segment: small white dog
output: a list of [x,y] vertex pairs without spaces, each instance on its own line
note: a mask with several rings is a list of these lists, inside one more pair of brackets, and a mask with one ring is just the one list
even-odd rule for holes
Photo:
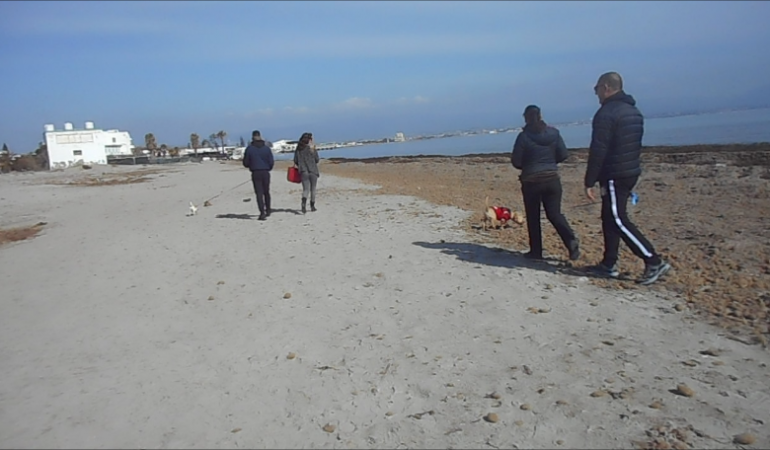
[[197,213],[198,207],[196,206],[191,202],[190,203],[190,214],[191,216],[196,214]]

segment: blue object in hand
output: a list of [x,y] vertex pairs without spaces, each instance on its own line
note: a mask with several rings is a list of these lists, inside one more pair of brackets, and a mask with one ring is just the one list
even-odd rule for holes
[[638,203],[639,199],[639,197],[637,193],[636,192],[632,192],[631,195],[631,201],[632,205],[636,205]]

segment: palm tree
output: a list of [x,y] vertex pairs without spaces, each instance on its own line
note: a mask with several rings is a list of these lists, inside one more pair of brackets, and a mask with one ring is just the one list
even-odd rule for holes
[[156,139],[153,133],[147,133],[145,136],[145,147],[146,149],[151,151],[152,153],[157,148]]
[[225,143],[225,139],[227,135],[228,134],[224,131],[222,130],[216,133],[216,137],[220,139],[221,143],[222,151],[224,151]]
[[218,150],[217,141],[217,137],[216,133],[213,133],[209,135],[209,142],[213,144],[216,149]]
[[204,148],[209,148],[211,145],[208,139],[204,139],[201,144],[201,147]]
[[190,136],[190,144],[194,151],[194,153],[197,157],[197,150],[200,146],[200,137],[196,133],[192,133]]
[[244,139],[241,135],[240,139],[239,144],[240,147],[244,147],[246,146],[245,143]]

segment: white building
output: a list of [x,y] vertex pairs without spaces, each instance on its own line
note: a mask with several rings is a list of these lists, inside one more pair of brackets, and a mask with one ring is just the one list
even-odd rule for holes
[[400,132],[397,132],[395,137],[394,142],[405,142],[406,139],[405,138],[404,133]]
[[126,131],[94,129],[94,122],[86,122],[83,130],[74,130],[72,123],[64,123],[64,130],[56,131],[54,125],[49,124],[45,125],[45,140],[48,152],[49,169],[65,168],[76,164],[107,164],[107,155],[131,155],[133,150],[131,135]]

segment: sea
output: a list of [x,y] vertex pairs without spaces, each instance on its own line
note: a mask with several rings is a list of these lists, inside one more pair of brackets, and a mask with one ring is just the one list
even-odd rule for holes
[[[770,142],[770,108],[764,108],[667,117],[649,118],[645,119],[644,146],[674,146],[704,144],[732,144]],[[319,151],[320,158],[334,158],[361,159],[381,157],[428,155],[459,156],[470,154],[509,153],[518,132],[499,132],[495,134],[476,134],[378,144],[373,144]],[[590,145],[591,131],[591,123],[553,125],[560,130],[568,148],[586,148]],[[278,154],[276,160],[289,160],[293,158],[293,154]]]

